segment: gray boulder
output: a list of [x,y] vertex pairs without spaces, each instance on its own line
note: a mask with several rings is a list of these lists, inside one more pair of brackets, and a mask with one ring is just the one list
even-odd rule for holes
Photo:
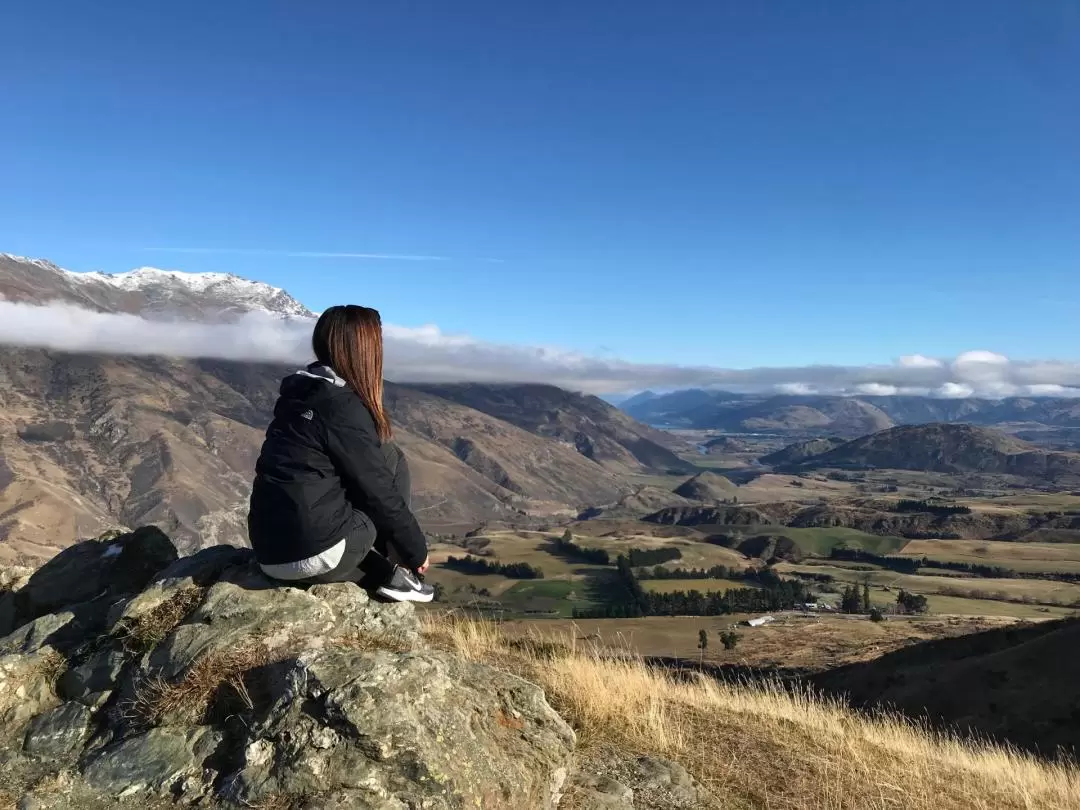
[[608,776],[584,772],[577,775],[575,782],[575,805],[583,810],[635,810],[634,791],[622,783]]
[[107,795],[121,798],[138,794],[166,794],[170,792],[197,800],[210,791],[212,774],[206,773],[203,764],[221,742],[222,736],[217,730],[205,727],[196,727],[191,729],[157,728],[121,741],[92,753],[82,771],[83,777],[91,787],[99,789]]
[[140,591],[158,571],[177,559],[177,552],[170,539],[156,527],[148,526],[125,534],[109,535],[108,539],[86,541],[67,548],[36,571],[23,586],[11,594],[11,614],[8,619],[9,626],[0,628],[0,634],[4,634],[38,617],[82,603],[111,600]]
[[69,702],[36,716],[30,724],[25,737],[24,748],[28,753],[44,757],[59,758],[72,754],[80,748],[89,732],[91,717],[89,709],[75,702]]
[[641,757],[633,764],[634,782],[637,790],[642,793],[659,794],[670,800],[669,806],[695,808],[704,806],[710,798],[704,788],[680,764],[667,760],[650,757]]
[[0,640],[0,738],[7,736],[4,732],[16,729],[29,718],[58,704],[55,685],[66,665],[66,658],[51,642],[73,622],[76,617],[70,611],[41,616]]
[[586,810],[714,810],[725,806],[679,764],[668,760],[644,756],[627,758],[609,750],[603,757],[582,764],[574,779],[573,788],[574,806]]
[[355,807],[422,807],[440,810],[460,807],[555,808],[568,776],[575,735],[547,703],[540,688],[519,678],[462,660],[446,652],[422,649],[408,652],[377,651],[360,656],[346,649],[326,649],[301,655],[281,675],[284,686],[250,733],[229,787],[231,797],[251,804],[275,795],[307,795],[328,788],[342,800],[350,797]]

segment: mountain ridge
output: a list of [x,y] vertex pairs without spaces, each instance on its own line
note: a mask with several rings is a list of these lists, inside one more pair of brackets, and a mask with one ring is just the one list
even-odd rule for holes
[[793,465],[799,469],[842,468],[878,468],[961,474],[970,473],[1011,475],[1054,483],[1060,486],[1080,486],[1080,454],[1048,451],[993,429],[966,424],[932,423],[921,425],[907,425],[891,428],[842,444],[823,453],[805,458]]
[[41,305],[59,300],[98,311],[178,315],[189,318],[221,318],[249,312],[259,312],[277,317],[294,318],[314,318],[314,313],[282,289],[265,283],[226,273],[198,273],[143,267],[121,273],[110,274],[94,271],[81,273],[67,270],[49,261],[0,252],[0,292],[6,300]]
[[766,432],[811,436],[838,435],[852,437],[898,425],[937,422],[967,422],[984,426],[1037,426],[1080,428],[1080,398],[1017,396],[996,400],[976,397],[957,399],[905,395],[868,396],[748,394],[690,389],[656,396],[623,406],[631,416],[648,424],[695,429],[734,432]]

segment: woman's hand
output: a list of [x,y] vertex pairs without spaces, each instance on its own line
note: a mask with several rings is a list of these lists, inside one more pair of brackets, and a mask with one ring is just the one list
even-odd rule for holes
[[422,564],[416,570],[418,574],[422,575],[426,574],[429,568],[430,564],[430,558],[431,557],[427,556]]

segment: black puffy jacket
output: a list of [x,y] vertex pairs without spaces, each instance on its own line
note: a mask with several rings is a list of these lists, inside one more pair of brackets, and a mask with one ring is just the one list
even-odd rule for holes
[[312,365],[285,378],[257,464],[249,515],[249,534],[258,562],[269,565],[295,562],[320,554],[341,541],[355,527],[354,509],[365,513],[381,537],[394,547],[409,567],[420,567],[427,555],[426,540],[410,508],[394,486],[393,476],[383,452],[373,417],[356,393],[327,366]]

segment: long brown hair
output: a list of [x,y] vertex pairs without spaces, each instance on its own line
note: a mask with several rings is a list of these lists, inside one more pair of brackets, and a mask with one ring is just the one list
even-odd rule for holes
[[318,362],[331,368],[346,381],[370,412],[375,422],[380,441],[388,441],[392,436],[392,428],[383,404],[384,392],[383,369],[383,342],[381,316],[375,309],[354,305],[332,307],[324,311],[318,320],[313,333],[312,346]]

